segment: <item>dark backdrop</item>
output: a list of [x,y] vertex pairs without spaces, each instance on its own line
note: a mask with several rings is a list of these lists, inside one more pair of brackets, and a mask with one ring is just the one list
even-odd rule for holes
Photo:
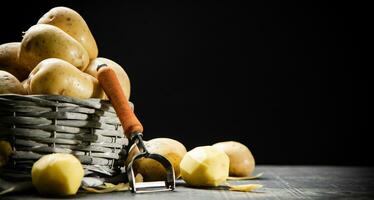
[[129,74],[132,85],[131,100],[135,103],[137,115],[145,126],[145,138],[166,137],[174,138],[184,143],[188,149],[201,145],[207,145],[226,140],[235,140],[246,144],[252,151],[258,164],[332,164],[365,165],[370,164],[369,153],[371,146],[368,128],[368,74],[364,69],[363,56],[366,39],[363,34],[369,24],[365,24],[360,5],[326,2],[321,4],[297,3],[263,3],[247,5],[236,3],[220,3],[212,2],[201,4],[167,3],[129,3],[118,1],[85,2],[63,1],[14,1],[9,4],[2,2],[0,16],[1,21],[0,42],[20,41],[22,34],[53,6],[62,5],[73,8],[84,17],[98,43],[100,56],[109,58],[121,64]]

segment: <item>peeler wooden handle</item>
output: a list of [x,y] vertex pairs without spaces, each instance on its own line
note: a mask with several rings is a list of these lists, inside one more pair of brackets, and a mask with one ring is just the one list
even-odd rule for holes
[[104,90],[106,94],[111,102],[122,125],[126,136],[129,140],[133,134],[138,133],[143,133],[143,126],[137,118],[132,110],[129,105],[129,103],[120,85],[120,83],[114,71],[109,67],[105,64],[97,66],[98,75],[97,73],[98,80],[101,86]]

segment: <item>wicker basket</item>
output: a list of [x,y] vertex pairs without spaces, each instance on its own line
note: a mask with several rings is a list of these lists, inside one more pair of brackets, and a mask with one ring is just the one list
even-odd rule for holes
[[112,176],[119,172],[120,165],[126,157],[125,146],[128,145],[128,140],[124,137],[123,130],[113,108],[109,102],[97,99],[91,99],[83,100],[64,96],[44,95],[33,95],[27,96],[10,94],[8,95],[0,95],[0,139],[9,141],[13,149],[13,153],[6,167],[0,171],[0,176],[8,177],[16,179],[30,178],[30,174],[33,163],[43,155],[53,153],[69,153],[75,155],[81,162],[85,170],[85,175],[98,174]]

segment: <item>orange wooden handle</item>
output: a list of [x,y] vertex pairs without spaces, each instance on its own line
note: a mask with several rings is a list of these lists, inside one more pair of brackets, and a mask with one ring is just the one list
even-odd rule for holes
[[98,80],[101,86],[104,90],[106,94],[111,102],[122,125],[123,126],[126,137],[130,139],[133,133],[143,133],[143,126],[137,118],[132,110],[129,105],[129,103],[120,85],[120,83],[114,71],[109,67],[105,65],[101,65],[97,67],[98,75]]

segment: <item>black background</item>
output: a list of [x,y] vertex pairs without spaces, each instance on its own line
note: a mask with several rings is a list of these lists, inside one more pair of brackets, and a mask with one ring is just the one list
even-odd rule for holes
[[7,4],[2,2],[0,16],[1,22],[0,43],[20,41],[23,33],[52,7],[61,5],[73,8],[84,17],[98,43],[100,56],[112,59],[123,66],[128,73],[132,82],[131,100],[135,103],[137,114],[145,127],[145,138],[166,137],[174,138],[185,144],[188,149],[201,145],[207,145],[226,140],[240,141],[250,148],[259,164],[304,164],[369,165],[372,157],[369,136],[372,132],[368,131],[369,99],[368,73],[363,62],[367,40],[364,36],[370,23],[365,23],[364,5],[326,2],[318,4],[304,3],[283,3],[277,2],[252,4],[207,2],[203,4],[167,3],[133,3],[118,1],[83,2],[71,1],[14,1]]

